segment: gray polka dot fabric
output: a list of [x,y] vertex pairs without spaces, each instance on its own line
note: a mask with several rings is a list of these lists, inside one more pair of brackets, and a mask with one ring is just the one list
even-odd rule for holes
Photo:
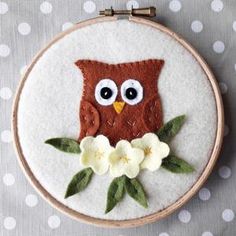
[[[86,236],[99,235],[126,236],[135,235],[180,236],[184,235],[199,236],[236,236],[235,216],[236,210],[236,190],[235,186],[236,178],[235,143],[234,143],[236,128],[234,124],[236,112],[236,99],[235,95],[236,77],[236,0],[158,0],[104,1],[50,0],[46,1],[40,0],[0,0],[0,147],[1,158],[0,173],[1,177],[0,194],[0,231],[2,236],[14,235],[21,236],[32,235],[36,236],[47,235],[57,236],[70,235],[81,235]],[[112,4],[114,8],[146,7],[152,5],[157,7],[157,16],[155,20],[170,28],[181,35],[195,47],[210,65],[219,83],[224,102],[226,116],[224,146],[215,168],[209,179],[195,197],[174,214],[156,223],[137,228],[127,229],[103,229],[80,223],[71,219],[54,209],[39,196],[28,182],[22,172],[17,161],[13,148],[10,124],[11,118],[11,109],[14,95],[21,76],[37,51],[58,33],[69,28],[74,24],[84,19],[95,17],[100,9],[109,8]]]

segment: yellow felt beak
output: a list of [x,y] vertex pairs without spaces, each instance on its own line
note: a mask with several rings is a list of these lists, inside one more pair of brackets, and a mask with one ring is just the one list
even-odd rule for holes
[[117,102],[117,101],[113,103],[113,106],[115,110],[119,115],[123,109],[125,105],[125,102]]

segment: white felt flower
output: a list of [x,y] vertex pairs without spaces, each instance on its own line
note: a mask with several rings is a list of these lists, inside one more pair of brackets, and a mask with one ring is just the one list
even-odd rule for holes
[[161,165],[162,161],[163,158],[167,157],[170,151],[170,150],[169,146],[165,143],[160,141],[157,135],[156,135],[152,133],[146,133],[142,138],[134,139],[131,143],[133,147],[139,148],[143,150],[144,152],[144,156],[145,156],[143,161],[141,164],[141,168],[144,169],[149,169],[150,171],[154,171],[158,169]]
[[129,142],[125,140],[120,140],[116,145],[115,150],[112,151],[109,157],[110,167],[110,173],[112,177],[118,177],[124,175],[125,175],[130,178],[133,178],[137,176],[140,170],[140,163],[143,161],[144,157],[144,153],[142,149],[132,147],[130,143]]
[[112,146],[111,148],[108,138],[102,135],[98,135],[96,138],[90,136],[83,138],[81,142],[80,143],[81,153],[80,162],[82,166],[87,167],[91,167],[96,174],[100,175],[104,174],[108,171],[109,165],[109,163],[108,158],[110,154],[114,149]]

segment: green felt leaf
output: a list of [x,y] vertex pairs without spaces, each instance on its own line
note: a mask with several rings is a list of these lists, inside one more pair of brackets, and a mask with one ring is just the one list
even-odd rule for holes
[[173,155],[169,155],[169,156],[164,159],[163,159],[162,163],[162,167],[174,173],[190,173],[194,171],[194,168],[192,166],[182,159],[179,158]]
[[116,204],[122,200],[125,192],[125,182],[126,178],[125,176],[121,176],[114,179],[111,183],[108,190],[107,199],[106,209],[105,213],[107,213],[111,211],[116,205]]
[[136,201],[141,205],[146,208],[148,207],[146,196],[145,192],[141,183],[136,179],[135,178],[133,179],[126,178],[126,185],[125,185],[127,193]]
[[183,124],[185,120],[185,115],[181,115],[183,116],[179,116],[171,120],[161,127],[157,133],[158,136],[161,141],[167,143],[178,133]]
[[64,152],[70,153],[74,153],[79,154],[81,152],[80,147],[77,141],[69,138],[53,138],[45,141],[45,143],[51,145],[57,149]]
[[75,175],[73,177],[67,188],[66,195],[65,193],[65,198],[67,198],[71,196],[80,192],[86,188],[91,180],[93,174],[93,170],[90,168],[86,168],[82,170]]

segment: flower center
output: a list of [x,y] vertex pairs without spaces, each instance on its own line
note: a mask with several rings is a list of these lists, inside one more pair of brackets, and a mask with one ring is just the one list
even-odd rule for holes
[[100,149],[98,149],[95,153],[95,157],[99,159],[100,160],[104,154],[104,152]]
[[125,163],[128,163],[130,159],[126,156],[128,155],[123,155],[125,156],[121,156],[120,159],[122,161]]
[[148,156],[152,153],[151,148],[152,147],[146,147],[144,150],[145,157],[146,156]]

